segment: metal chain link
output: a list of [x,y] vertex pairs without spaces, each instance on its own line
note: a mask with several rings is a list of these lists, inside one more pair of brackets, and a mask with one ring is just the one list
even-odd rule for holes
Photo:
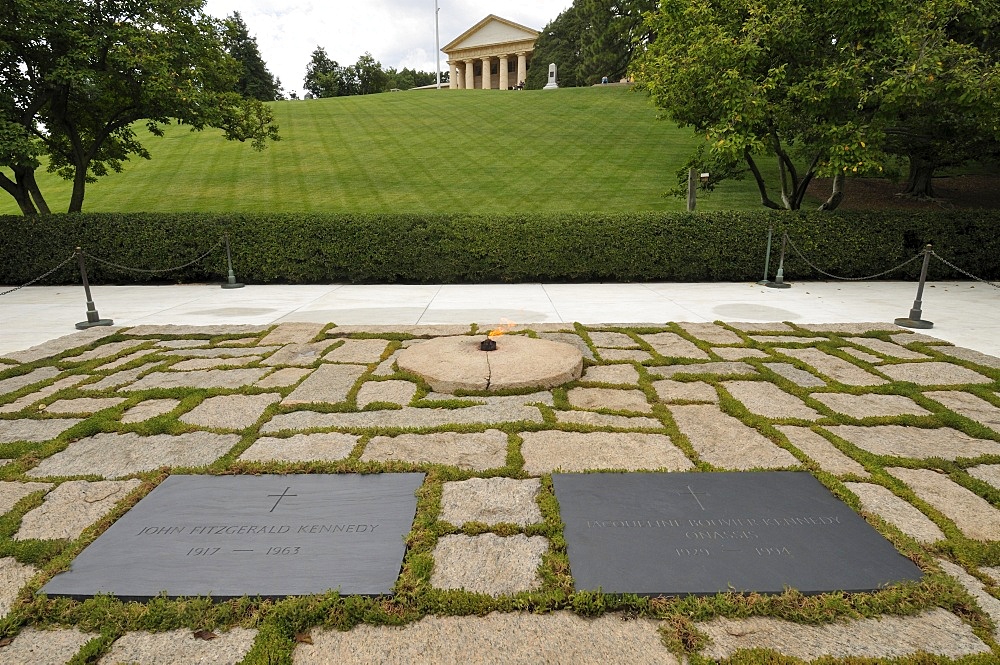
[[919,259],[923,256],[923,251],[904,262],[894,267],[882,272],[873,275],[862,277],[841,277],[824,271],[808,260],[795,245],[787,234],[785,234],[789,244],[796,253],[805,263],[818,272],[828,277],[839,280],[846,281],[860,281],[878,278],[893,272]]
[[953,264],[936,253],[932,249],[931,254],[949,267],[963,274],[972,279],[986,284],[995,288],[1000,289],[1000,285],[978,277],[967,271]]
[[44,274],[24,284],[0,293],[0,296],[4,296],[26,287],[30,286],[52,274],[64,266],[75,258],[75,254],[71,254],[70,256],[58,265]]
[[87,252],[83,252],[84,256],[102,264],[119,269],[149,274],[155,274],[169,272],[182,269],[190,266],[202,260],[217,250],[224,243],[225,239],[223,236],[212,248],[197,258],[185,264],[175,267],[160,269],[144,269],[121,265],[95,256]]

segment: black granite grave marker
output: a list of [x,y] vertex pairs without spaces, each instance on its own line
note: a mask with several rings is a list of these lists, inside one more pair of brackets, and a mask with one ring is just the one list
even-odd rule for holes
[[759,473],[729,473],[553,474],[553,485],[563,518],[571,571],[577,589],[645,595],[699,595],[730,591],[780,594],[788,586],[806,594],[840,591],[855,592],[875,590],[891,583],[922,578],[919,568],[807,472],[763,472]]
[[423,481],[424,473],[359,475],[173,476],[169,477],[74,559],[70,571],[58,574],[40,590],[44,594],[82,599],[106,592],[125,600],[146,600],[165,591],[169,597],[210,595],[217,600],[249,595],[276,598],[294,595],[320,594],[339,587],[341,594],[374,595],[390,594],[398,576],[405,548],[404,537],[410,531],[416,508],[415,493]]

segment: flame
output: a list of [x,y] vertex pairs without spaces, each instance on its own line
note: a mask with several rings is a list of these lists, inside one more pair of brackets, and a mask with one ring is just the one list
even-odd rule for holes
[[488,333],[488,338],[492,339],[498,337],[502,336],[513,329],[518,324],[503,317],[499,326]]

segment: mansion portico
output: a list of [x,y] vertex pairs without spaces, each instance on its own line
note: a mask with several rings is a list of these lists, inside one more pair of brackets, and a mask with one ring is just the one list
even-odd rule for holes
[[447,55],[450,68],[450,89],[509,89],[517,86],[525,81],[529,62],[539,35],[538,31],[491,14],[441,49]]

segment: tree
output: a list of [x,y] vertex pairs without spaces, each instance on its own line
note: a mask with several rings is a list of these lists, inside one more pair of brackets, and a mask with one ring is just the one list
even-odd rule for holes
[[307,66],[304,86],[314,97],[321,98],[340,96],[350,94],[348,83],[345,79],[345,72],[336,61],[331,60],[323,48],[318,46],[312,54],[311,59]]
[[274,77],[263,60],[255,37],[250,36],[248,29],[239,12],[235,10],[224,22],[223,43],[227,53],[241,65],[241,71],[235,90],[243,96],[262,101],[273,101],[281,98],[281,90],[280,81]]
[[163,125],[177,121],[198,130],[208,127],[221,128],[228,140],[250,141],[255,149],[262,150],[267,140],[279,139],[271,111],[259,101],[244,98],[233,91],[239,66],[222,48],[219,23],[202,13],[203,0],[134,0],[128,3],[103,3],[98,0],[6,0],[0,8],[0,76],[2,80],[0,132],[15,141],[0,151],[0,165],[12,170],[14,180],[0,173],[0,186],[14,197],[25,214],[48,211],[33,178],[41,156],[49,157],[49,169],[74,182],[68,212],[81,211],[87,184],[111,171],[120,171],[131,155],[149,158],[134,129],[141,119],[151,134],[161,135]]
[[562,12],[542,30],[536,42],[530,65],[526,75],[526,87],[530,89],[540,89],[547,83],[549,63],[556,63],[558,81],[561,86],[570,87],[585,85],[581,75],[582,51],[581,39],[582,33],[580,13],[575,4]]
[[649,41],[650,36],[644,25],[644,15],[655,10],[658,2],[654,0],[576,0],[574,4],[580,16],[581,38],[581,76],[587,84],[599,83],[605,76],[616,82],[625,76],[636,48]]
[[361,56],[353,67],[356,94],[364,95],[385,92],[388,76],[383,70],[381,64],[374,59],[371,54],[367,52]]

